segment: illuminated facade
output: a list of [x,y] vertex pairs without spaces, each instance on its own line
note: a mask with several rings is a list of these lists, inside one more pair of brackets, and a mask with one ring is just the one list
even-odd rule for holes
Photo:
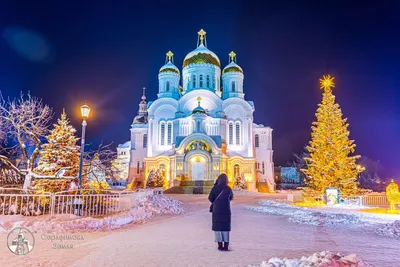
[[[185,179],[199,181],[213,180],[221,173],[226,173],[231,181],[239,176],[244,176],[249,190],[256,190],[256,182],[266,183],[272,192],[274,185],[272,138],[272,128],[253,123],[254,103],[250,101],[245,101],[243,86],[244,75],[242,69],[236,62],[236,55],[232,51],[229,55],[229,64],[221,71],[219,57],[206,47],[205,33],[202,29],[199,33],[197,48],[186,56],[183,63],[182,73],[174,64],[172,51],[167,53],[166,63],[159,71],[159,89],[158,98],[154,101],[147,103],[144,94],[139,105],[139,111],[131,126],[131,140],[129,144],[129,178],[144,182],[150,172],[159,170],[167,179],[166,187],[179,186],[179,179]],[[120,153],[124,153],[125,149],[120,149]]]

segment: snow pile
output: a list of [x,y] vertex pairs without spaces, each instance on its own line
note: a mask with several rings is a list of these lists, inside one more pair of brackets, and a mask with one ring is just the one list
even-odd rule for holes
[[179,201],[175,199],[167,197],[163,195],[149,195],[146,202],[144,202],[144,206],[147,212],[149,212],[153,215],[164,214],[180,214],[184,212],[183,206],[182,202]]
[[[309,267],[313,266],[324,267],[367,267],[368,265],[361,260],[354,254],[350,254],[345,256],[341,253],[335,253],[327,251],[316,253],[310,256],[304,256],[299,259],[292,259],[282,258],[284,259],[276,258],[271,258],[268,262],[264,261],[258,267]],[[248,266],[251,267],[255,267],[257,266]]]
[[384,224],[383,226],[375,228],[375,233],[379,234],[380,235],[391,237],[400,237],[400,221],[398,220],[397,220],[392,223]]
[[169,214],[176,215],[184,212],[182,203],[174,199],[169,198],[162,195],[152,195],[145,199],[136,207],[125,211],[100,218],[86,217],[83,218],[78,216],[72,215],[42,218],[32,220],[18,221],[11,223],[8,225],[0,225],[0,229],[7,229],[7,232],[15,227],[25,227],[34,232],[40,231],[43,232],[62,232],[89,231],[108,230],[117,229],[129,224],[142,222],[156,215],[163,214]]
[[291,222],[305,225],[318,226],[327,226],[337,228],[344,227],[347,229],[351,229],[371,232],[376,234],[395,238],[400,237],[400,222],[398,215],[393,215],[371,214],[359,212],[351,212],[346,210],[324,209],[312,209],[304,207],[297,207],[286,204],[269,201],[259,201],[260,206],[252,207],[247,207],[249,210],[270,215],[278,215],[287,217],[287,220]]
[[349,226],[354,225],[358,225],[362,223],[360,219],[357,215],[351,214],[338,213],[316,212],[296,212],[288,219],[289,221],[301,224],[311,225],[318,226],[341,226],[345,225]]

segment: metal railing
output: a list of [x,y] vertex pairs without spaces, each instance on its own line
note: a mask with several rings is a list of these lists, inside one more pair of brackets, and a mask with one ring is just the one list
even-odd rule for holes
[[23,190],[15,189],[6,189],[0,188],[0,215],[21,215],[25,216],[56,215],[100,216],[108,215],[114,213],[126,210],[139,205],[150,195],[162,194],[162,190],[145,190],[134,192],[120,192],[106,191],[98,193],[88,192],[79,195],[74,191],[68,191],[53,193],[36,193],[30,192],[24,193]]

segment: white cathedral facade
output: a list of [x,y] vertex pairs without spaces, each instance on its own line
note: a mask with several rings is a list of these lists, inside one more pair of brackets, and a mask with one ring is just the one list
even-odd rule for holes
[[269,191],[274,191],[274,169],[272,143],[272,128],[254,123],[253,116],[255,109],[254,102],[245,100],[244,85],[244,73],[242,69],[236,62],[236,55],[232,51],[229,55],[230,63],[221,70],[221,64],[217,55],[208,49],[206,45],[205,33],[202,29],[199,33],[197,48],[185,56],[181,72],[174,64],[172,51],[167,53],[167,63],[159,70],[159,91],[157,99],[147,103],[144,93],[140,102],[138,115],[134,119],[130,129],[131,140],[117,147],[118,155],[117,160],[121,166],[126,166],[120,178],[140,182],[144,184],[150,172],[159,171],[165,178],[167,188],[179,185],[181,179],[200,181],[212,181],[217,178],[220,173],[226,173],[232,183],[237,176],[245,177],[248,190],[256,190],[258,184],[266,184]]

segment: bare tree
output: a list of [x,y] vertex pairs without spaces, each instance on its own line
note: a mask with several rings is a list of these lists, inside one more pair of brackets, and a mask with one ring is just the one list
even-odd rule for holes
[[303,151],[300,153],[293,153],[293,160],[287,163],[286,165],[289,167],[293,167],[297,169],[297,170],[300,174],[302,181],[301,183],[305,183],[306,181],[306,177],[302,171],[301,170],[307,167],[307,165],[305,159],[305,158],[310,157],[305,145],[305,147],[304,146]]
[[[48,105],[44,105],[41,98],[33,97],[29,94],[25,96],[21,93],[19,98],[5,100],[1,95],[0,100],[0,136],[1,146],[3,153],[0,157],[0,161],[8,167],[12,169],[20,175],[25,176],[24,187],[25,189],[29,187],[33,167],[38,156],[41,143],[40,139],[47,133],[48,127],[53,114],[52,110]],[[12,163],[9,154],[18,153],[22,160],[26,164],[26,169],[20,169]],[[27,150],[29,147],[33,147],[32,151]]]
[[111,149],[112,143],[105,145],[101,144],[95,149],[90,150],[84,153],[84,161],[86,162],[85,171],[84,175],[89,175],[93,173],[94,176],[93,170],[102,171],[106,175],[104,176],[112,178],[124,170],[119,168],[112,163],[117,157],[117,152]]
[[361,187],[367,189],[375,190],[376,191],[380,189],[380,187],[381,179],[379,174],[383,168],[381,163],[379,162],[381,161],[376,161],[365,156],[362,156],[359,161],[360,164],[365,168],[364,171],[359,174],[359,182]]

